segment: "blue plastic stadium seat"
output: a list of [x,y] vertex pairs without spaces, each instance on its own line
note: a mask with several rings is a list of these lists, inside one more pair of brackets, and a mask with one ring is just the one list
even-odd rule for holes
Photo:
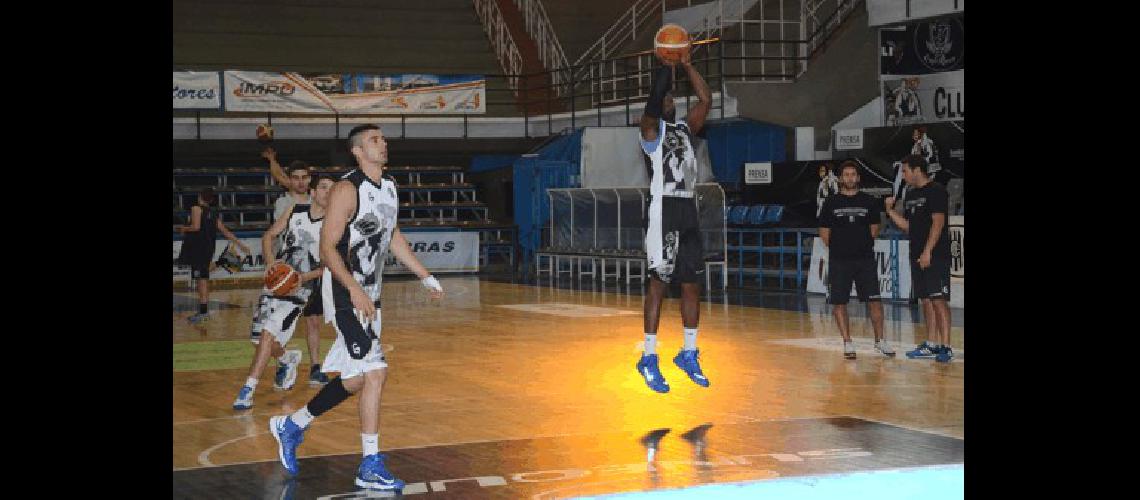
[[784,209],[784,205],[774,205],[768,207],[765,213],[764,222],[770,224],[775,224],[780,222]]
[[753,225],[760,225],[763,223],[767,207],[766,205],[754,205],[750,207],[748,214],[748,224]]

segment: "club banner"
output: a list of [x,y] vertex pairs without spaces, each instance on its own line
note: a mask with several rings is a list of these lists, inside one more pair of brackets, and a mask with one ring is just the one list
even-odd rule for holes
[[233,112],[262,112],[329,113],[335,112],[331,102],[320,90],[296,73],[284,73],[241,71],[224,71],[225,110]]
[[[346,74],[342,75],[315,75],[310,81],[321,84],[339,113],[440,114],[455,114],[460,113],[481,114],[486,112],[486,92],[485,78],[481,75],[443,75],[421,74],[387,75]],[[339,76],[339,84],[332,83]]]
[[[461,272],[479,272],[479,235],[475,232],[402,232],[420,263],[432,273]],[[384,274],[412,274],[412,272],[402,264],[389,252],[385,266]]]
[[887,127],[929,122],[964,120],[964,70],[930,74],[918,76],[881,76],[884,108],[883,113]]
[[909,24],[893,28],[884,28],[880,30],[880,75],[919,75],[964,70],[964,18],[959,16]]
[[964,124],[960,122],[949,123],[944,122],[894,127],[878,127],[864,129],[864,139],[862,148],[857,150],[842,150],[837,148],[833,153],[836,163],[848,158],[856,159],[870,170],[860,172],[863,185],[869,186],[868,182],[885,181],[896,191],[900,188],[902,180],[899,174],[900,161],[909,154],[917,154],[926,159],[933,174],[933,180],[947,186],[951,179],[964,178],[965,171],[964,158]]
[[[402,232],[407,240],[418,260],[432,273],[461,272],[479,272],[479,247],[478,232]],[[211,279],[260,277],[264,274],[265,262],[260,238],[240,238],[239,240],[250,248],[251,255],[242,255],[242,271],[231,272],[221,266],[213,266],[210,275]],[[189,267],[179,265],[177,261],[182,244],[181,240],[173,241],[173,278],[181,280],[189,277]],[[384,271],[385,275],[412,274],[409,270],[397,261],[393,255],[389,252]],[[214,260],[218,260],[229,243],[227,240],[217,240],[215,246]]]
[[222,108],[222,86],[219,72],[173,72],[173,109],[202,109],[217,110]]
[[316,113],[433,114],[486,113],[485,78],[481,75],[441,75],[419,74],[393,75],[272,73],[263,72],[225,71],[225,110],[234,111]]
[[[808,293],[822,293],[826,294],[829,283],[828,268],[828,249],[823,243],[821,237],[814,238],[807,288]],[[880,294],[884,299],[894,298],[895,283],[891,276],[890,257],[891,240],[875,239],[874,246],[876,269],[879,278]],[[903,239],[898,242],[898,298],[903,299],[909,299],[911,294],[911,284],[909,258],[909,241]],[[853,283],[850,296],[855,297],[856,291]]]
[[[238,238],[242,243],[249,247],[251,251],[250,255],[241,254],[242,270],[237,272],[231,272],[221,266],[211,265],[210,279],[234,277],[258,277],[264,275],[265,263],[261,245],[261,238]],[[183,241],[176,239],[173,243],[173,252],[174,266],[173,275],[175,279],[185,279],[189,277],[190,270],[188,266],[183,266],[178,263],[178,257]],[[215,241],[214,261],[216,261],[230,243],[224,239]],[[237,252],[241,252],[237,248],[233,248]]]

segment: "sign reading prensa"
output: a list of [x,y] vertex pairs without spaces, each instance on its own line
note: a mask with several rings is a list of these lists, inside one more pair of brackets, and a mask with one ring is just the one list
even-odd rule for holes
[[745,184],[772,184],[772,166],[770,162],[764,162],[762,163],[745,163]]
[[836,130],[836,149],[841,150],[856,150],[863,149],[863,129],[850,129],[846,130]]

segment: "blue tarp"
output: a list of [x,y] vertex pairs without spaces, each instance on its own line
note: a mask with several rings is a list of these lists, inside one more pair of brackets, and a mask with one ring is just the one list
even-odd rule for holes
[[714,176],[726,189],[739,187],[743,182],[743,164],[754,162],[781,162],[786,160],[787,128],[749,119],[730,119],[722,122],[708,123],[703,134],[708,142],[708,150]]
[[513,163],[514,217],[519,229],[519,241],[522,251],[523,263],[533,258],[534,254],[541,244],[541,231],[549,216],[549,201],[545,191],[550,188],[580,187],[580,164],[582,129],[578,130],[553,140],[534,155],[523,156]]

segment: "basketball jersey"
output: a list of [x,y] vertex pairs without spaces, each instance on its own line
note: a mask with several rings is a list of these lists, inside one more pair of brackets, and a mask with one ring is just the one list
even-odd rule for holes
[[641,141],[648,174],[650,181],[650,194],[654,196],[665,196],[676,195],[678,191],[691,192],[697,180],[697,161],[691,139],[692,135],[687,123],[681,119],[672,124],[660,118],[660,127],[657,140],[653,142]]
[[319,267],[319,240],[321,226],[323,219],[312,219],[311,205],[305,204],[298,204],[293,206],[286,228],[279,237],[282,246],[276,255],[276,259],[287,263],[299,273],[309,272]]
[[211,207],[203,207],[198,231],[185,233],[182,247],[179,256],[180,263],[187,265],[204,265],[211,261],[215,252],[215,242],[217,234],[217,213],[213,211]]
[[[336,246],[336,250],[355,280],[375,303],[380,299],[383,266],[393,233],[396,228],[399,204],[395,183],[390,177],[384,176],[378,184],[359,169],[354,169],[341,178],[352,182],[356,189],[357,199],[356,209]],[[348,290],[331,275],[331,271],[325,270],[323,283],[326,321],[333,321],[336,308],[351,307]]]
[[[323,219],[313,219],[311,212],[311,205],[305,204],[294,205],[285,229],[279,237],[280,247],[276,254],[276,259],[288,264],[298,273],[305,273],[316,269],[320,266],[319,245],[320,232]],[[313,280],[308,282],[294,294],[301,298],[306,300],[318,282]]]

